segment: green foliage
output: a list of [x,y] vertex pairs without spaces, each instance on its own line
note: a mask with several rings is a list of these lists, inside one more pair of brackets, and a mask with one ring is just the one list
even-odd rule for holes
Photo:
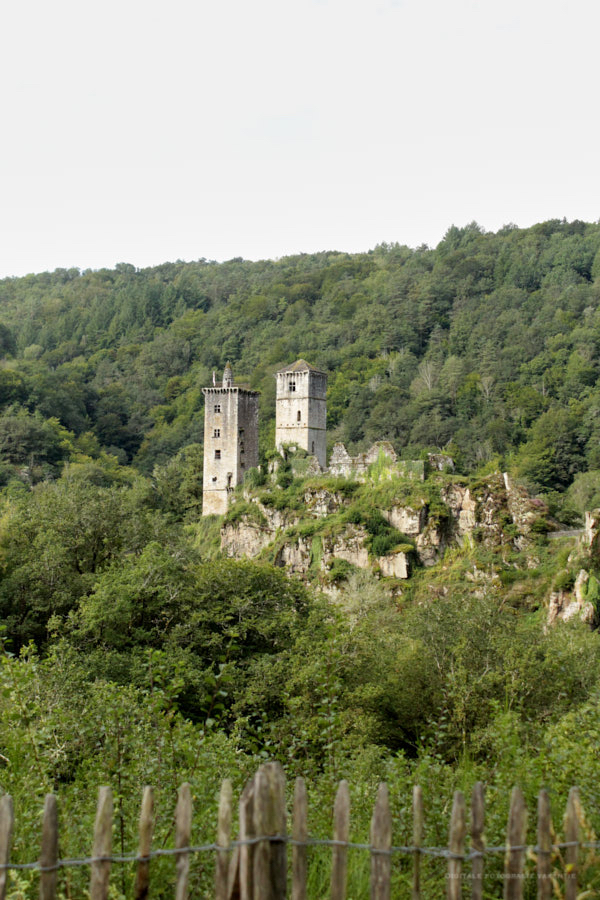
[[[531,526],[535,541],[520,553],[512,541],[449,548],[441,565],[417,570],[392,601],[382,580],[339,559],[322,571],[323,545],[353,523],[366,529],[371,557],[411,549],[413,543],[389,524],[380,511],[402,505],[444,524],[451,515],[442,498],[451,484],[469,485],[476,500],[483,487],[466,478],[508,468],[549,499],[552,514],[569,523],[600,502],[600,291],[600,225],[555,220],[529,229],[451,228],[436,249],[382,245],[365,254],[317,253],[270,262],[176,263],[139,271],[125,265],[99,272],[64,270],[0,282],[0,617],[7,635],[0,666],[0,781],[18,806],[15,858],[32,859],[39,844],[38,815],[45,792],[55,789],[62,800],[61,856],[88,854],[96,786],[111,783],[118,799],[116,839],[133,850],[142,784],[157,787],[157,842],[169,844],[176,786],[190,779],[196,799],[195,839],[213,841],[218,782],[227,774],[239,788],[259,758],[279,757],[290,775],[310,775],[311,833],[330,835],[330,804],[338,778],[347,777],[353,789],[353,837],[366,840],[376,782],[387,779],[395,822],[408,831],[409,783],[420,782],[427,796],[426,841],[438,847],[447,842],[447,802],[456,786],[468,791],[476,779],[487,782],[487,836],[490,844],[503,841],[510,787],[520,782],[530,807],[541,784],[550,784],[559,805],[576,782],[598,830],[598,633],[576,622],[546,628],[544,601],[551,589],[570,590],[581,564],[568,546],[543,541],[544,515]],[[364,484],[341,478],[299,478],[302,454],[281,463],[273,484],[252,470],[244,483],[259,503],[237,498],[225,520],[264,523],[264,507],[288,513],[298,523],[276,540],[308,540],[313,580],[343,586],[334,605],[266,563],[220,559],[220,517],[201,519],[203,387],[228,358],[262,395],[260,417],[261,451],[273,458],[274,371],[300,354],[328,372],[328,428],[356,454],[376,440],[390,440],[402,457],[397,477],[381,455]],[[451,452],[460,475],[435,474],[421,482],[427,451],[438,448]],[[314,519],[305,497],[321,489],[342,500],[336,515]],[[311,897],[325,896],[329,872],[326,857],[316,850],[310,872]],[[157,896],[172,896],[172,872],[157,860]],[[204,897],[211,889],[211,872],[197,868],[190,893]],[[585,598],[599,610],[599,574],[591,563]],[[432,866],[422,871],[431,897],[445,890]],[[410,890],[406,870],[398,866],[393,890],[400,896]],[[353,885],[366,883],[365,862],[351,858]],[[85,884],[74,881],[69,896],[84,896]]]
[[[564,490],[576,473],[600,466],[597,431],[599,317],[596,273],[600,241],[600,226],[554,220],[529,229],[502,230],[495,235],[476,228],[452,247],[445,238],[435,250],[382,245],[366,254],[320,253],[254,263],[240,260],[167,264],[149,269],[57,272],[0,281],[0,345],[10,360],[0,376],[0,409],[19,403],[45,420],[55,418],[75,436],[91,430],[103,449],[148,473],[169,463],[185,445],[202,442],[202,387],[229,357],[235,372],[249,374],[252,387],[262,392],[260,427],[264,453],[272,444],[275,369],[301,353],[329,373],[329,426],[356,451],[377,440],[390,440],[407,459],[450,443],[458,465],[466,473],[514,453],[518,472],[543,488]],[[548,438],[556,432],[557,447]]]
[[390,524],[377,509],[368,508],[364,502],[361,504],[357,503],[350,507],[345,517],[348,522],[361,525],[366,529],[368,536],[366,542],[371,555],[376,557],[385,555],[401,544],[410,544],[409,540]]
[[266,518],[264,514],[257,503],[238,499],[236,502],[231,504],[224,518],[224,524],[231,525],[243,520],[247,520],[259,526],[266,525]]
[[356,567],[346,560],[339,558],[334,558],[327,572],[327,580],[333,584],[339,584],[346,581],[356,570]]

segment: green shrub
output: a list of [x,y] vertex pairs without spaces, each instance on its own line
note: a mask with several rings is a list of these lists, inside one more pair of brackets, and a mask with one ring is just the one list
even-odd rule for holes
[[260,526],[266,525],[267,521],[263,513],[256,503],[241,500],[233,504],[229,509],[224,519],[224,524],[233,524],[244,519],[249,520]]
[[556,591],[567,591],[571,590],[574,584],[575,576],[573,572],[568,570],[564,570],[555,577],[553,588]]
[[260,468],[252,467],[245,473],[244,484],[250,488],[257,488],[265,485],[266,481],[266,475]]
[[535,519],[531,526],[531,532],[535,534],[544,534],[548,533],[551,529],[546,519],[540,517]]
[[329,568],[327,575],[327,581],[332,584],[338,584],[344,581],[346,581],[351,574],[356,571],[356,567],[351,563],[344,559],[334,558]]

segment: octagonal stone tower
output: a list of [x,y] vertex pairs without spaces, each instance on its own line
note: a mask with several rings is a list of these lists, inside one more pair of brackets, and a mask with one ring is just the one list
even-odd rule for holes
[[223,373],[222,386],[202,388],[205,399],[203,487],[203,500],[202,515],[225,514],[228,506],[229,496],[237,484],[241,483],[247,470],[258,465],[258,406],[259,392],[248,390],[234,384],[231,366],[228,362]]
[[326,401],[327,375],[301,359],[291,365],[277,372],[276,405],[276,431],[275,440],[278,451],[285,444],[298,446],[316,457],[322,468],[326,468]]

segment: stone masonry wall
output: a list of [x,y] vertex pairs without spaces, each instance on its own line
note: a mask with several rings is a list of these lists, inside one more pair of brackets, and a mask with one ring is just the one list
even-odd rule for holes
[[229,494],[243,479],[246,469],[258,465],[258,393],[236,387],[204,388],[205,402],[204,448],[203,515],[225,514],[228,506]]
[[317,458],[322,468],[326,466],[326,376],[314,371],[306,370],[290,372],[286,371],[277,373],[276,419],[276,433],[275,442],[278,449],[287,444],[296,445]]

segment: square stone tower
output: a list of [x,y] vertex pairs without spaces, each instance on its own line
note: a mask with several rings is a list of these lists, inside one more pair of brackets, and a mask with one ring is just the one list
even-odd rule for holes
[[285,444],[295,445],[315,456],[322,468],[326,468],[326,401],[327,375],[301,359],[276,373],[277,384],[276,393],[276,446],[278,450]]
[[231,366],[228,362],[223,373],[222,386],[204,387],[205,405],[203,485],[203,515],[226,514],[229,496],[237,484],[241,483],[247,470],[258,465],[258,406],[259,392],[248,390],[234,384]]

